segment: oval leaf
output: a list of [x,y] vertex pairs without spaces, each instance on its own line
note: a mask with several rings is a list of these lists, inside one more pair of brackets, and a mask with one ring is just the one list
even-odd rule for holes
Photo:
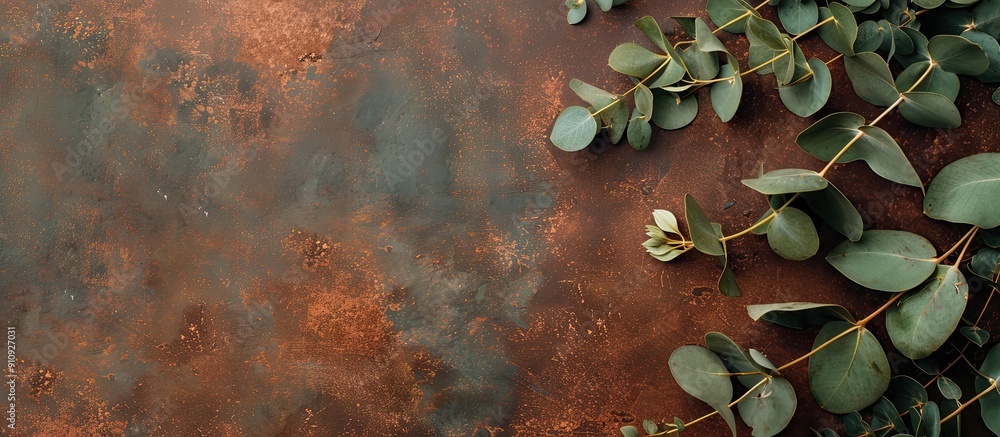
[[813,170],[797,169],[779,169],[767,173],[759,178],[742,180],[743,184],[763,194],[770,195],[804,192],[821,190],[827,187],[828,181]]
[[698,250],[709,255],[718,256],[724,256],[725,252],[712,224],[703,211],[692,196],[689,193],[685,198],[685,213],[691,235],[692,241]]
[[835,268],[854,282],[871,289],[890,292],[906,291],[924,282],[935,270],[938,264],[935,258],[936,252],[932,244],[921,236],[904,231],[882,230],[871,230],[864,233],[858,242],[846,241],[840,244],[826,258]]
[[830,3],[828,8],[819,8],[819,19],[824,20],[833,17],[832,21],[820,27],[818,30],[820,37],[826,44],[836,51],[849,57],[855,54],[853,47],[858,33],[858,26],[853,14],[848,7],[838,3]]
[[857,241],[862,237],[863,227],[863,220],[855,207],[832,182],[826,189],[817,191],[801,193],[801,197],[805,200],[811,209],[833,228],[852,241]]
[[813,73],[812,77],[799,84],[779,88],[779,96],[786,107],[793,113],[802,117],[807,117],[816,113],[827,103],[832,89],[832,81],[830,71],[824,62],[812,57],[808,62],[809,66]]
[[816,254],[819,248],[819,237],[812,220],[807,214],[798,209],[791,207],[786,207],[777,211],[769,226],[767,236],[769,244],[776,254],[790,260],[805,260]]
[[989,66],[989,58],[980,46],[960,36],[948,35],[938,35],[929,40],[927,48],[932,60],[944,70],[957,74],[978,75],[986,71]]
[[749,316],[755,321],[760,320],[795,329],[804,329],[811,326],[822,326],[832,321],[840,320],[854,323],[855,319],[848,310],[838,305],[798,302],[776,304],[752,305],[747,307]]
[[680,129],[688,125],[696,118],[698,111],[698,106],[695,94],[692,94],[684,98],[680,98],[676,93],[657,90],[653,90],[654,106],[652,119],[652,123],[663,129],[670,130]]
[[752,428],[754,437],[770,437],[778,434],[787,427],[797,407],[797,398],[793,387],[786,379],[779,377],[773,377],[761,386],[750,392],[738,405],[740,416],[747,425]]
[[638,44],[629,42],[622,44],[616,47],[609,56],[609,66],[616,71],[631,76],[639,78],[646,78],[661,65],[668,60],[667,56],[654,53],[650,51]]
[[968,286],[963,275],[957,268],[950,266],[938,266],[936,274],[923,288],[909,293],[900,300],[898,304],[888,309],[886,315],[886,326],[890,339],[901,353],[911,359],[920,359],[928,356],[944,344],[957,327],[968,302]]
[[957,108],[951,100],[943,95],[929,92],[907,92],[902,94],[903,101],[899,104],[899,112],[904,118],[913,123],[921,126],[933,128],[954,128],[961,125],[961,117]]
[[678,385],[687,393],[716,409],[729,425],[734,437],[736,436],[735,419],[733,412],[728,406],[733,397],[733,388],[728,371],[719,357],[706,348],[692,345],[687,345],[676,349],[671,355],[668,362],[671,373]]
[[891,105],[899,98],[899,93],[895,86],[894,80],[887,64],[878,54],[870,52],[863,52],[853,56],[844,58],[845,68],[856,94],[866,101],[874,105],[883,107]]
[[720,72],[720,79],[726,79],[719,82],[714,83],[711,88],[711,101],[713,108],[723,122],[727,122],[731,120],[735,114],[739,106],[743,91],[743,86],[741,77],[738,72],[733,70],[733,64],[738,66],[730,55],[730,63],[722,66]]
[[963,158],[948,165],[938,173],[928,188],[924,203],[924,213],[930,217],[956,223],[974,224],[986,230],[1000,226],[1000,216],[997,212],[997,205],[1000,205],[1000,153],[984,153]]
[[553,128],[550,138],[553,144],[562,150],[570,152],[578,151],[587,147],[593,140],[596,135],[598,127],[596,121],[590,112],[585,108],[578,106],[571,106],[563,111],[557,119]]
[[[810,387],[815,398],[820,407],[835,414],[843,414],[865,408],[878,400],[889,386],[890,368],[885,353],[875,337],[867,329],[859,328],[827,346],[810,357],[808,362]],[[847,330],[854,329],[854,325],[846,322],[835,321],[829,323],[822,328],[813,346],[814,349]]]

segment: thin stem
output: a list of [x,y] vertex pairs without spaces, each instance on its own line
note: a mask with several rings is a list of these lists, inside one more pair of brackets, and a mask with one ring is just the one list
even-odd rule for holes
[[745,76],[765,67],[782,58],[790,53],[789,51],[786,51],[758,66],[741,73],[741,76]]
[[[727,27],[740,21],[752,15],[753,11],[748,11],[743,14],[712,31],[713,35],[723,30]],[[753,9],[758,10],[769,3],[769,1],[765,0]]]
[[872,121],[869,125],[873,125],[877,124],[880,120],[886,116],[902,102],[904,99],[901,94],[900,97],[885,111]]
[[811,27],[798,35],[790,39],[793,41],[797,41],[801,37],[822,26],[830,22],[834,21],[834,17],[832,16],[824,20]]
[[643,84],[654,76],[664,68],[666,67],[671,60],[671,58],[668,54],[666,60],[645,78],[639,81],[636,85],[613,101],[613,102],[606,106],[593,113],[592,112],[592,117],[598,115],[604,111],[617,104],[624,98],[636,90],[639,86]]
[[970,246],[972,241],[975,234],[979,229],[979,226],[974,226],[968,237],[963,248],[958,257],[955,263],[952,268],[957,270],[961,262],[965,255],[967,250]]
[[[770,380],[768,377],[763,378],[756,384],[740,397],[734,401],[727,405],[729,409],[736,405],[740,402],[744,400],[747,396],[762,385]],[[689,426],[718,414],[718,411],[714,411],[709,413],[690,422],[684,423],[685,427]]]
[[777,213],[790,205],[795,200],[799,197],[800,193],[796,193],[780,207],[771,211],[768,216],[765,217],[751,227],[732,235],[723,237],[718,240],[721,242],[726,242],[747,234],[767,223],[775,217]]
[[990,383],[991,383],[989,387],[978,394],[967,402],[960,405],[957,409],[947,416],[941,419],[939,423],[943,424],[944,423],[953,418],[959,414],[967,407],[993,391],[997,388],[997,381],[993,380],[989,378]]
[[922,82],[926,77],[930,75],[936,65],[937,65],[932,59],[926,71],[922,75],[906,92],[910,92],[916,89]]
[[862,326],[855,325],[839,334],[815,348],[808,353],[778,368],[777,371],[780,372],[801,362],[807,359],[816,353],[838,340],[844,337],[852,332],[860,330]]
[[[968,239],[970,239],[979,228],[975,226],[969,231],[960,239],[950,249],[940,256],[934,259],[938,264],[945,260],[949,257]],[[962,260],[960,256],[959,261]]]
[[830,60],[825,62],[826,65],[828,65],[838,60],[843,57],[843,54],[838,54],[838,55]]
[[819,173],[820,177],[824,177],[829,171],[837,162],[854,144],[864,136],[863,132],[859,130],[857,134],[839,151]]

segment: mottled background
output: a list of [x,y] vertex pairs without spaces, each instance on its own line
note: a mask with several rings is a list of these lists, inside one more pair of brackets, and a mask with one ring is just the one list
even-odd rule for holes
[[[0,12],[0,317],[17,330],[18,435],[163,435],[167,436],[310,435],[613,435],[619,426],[647,418],[696,418],[710,409],[680,392],[665,365],[671,350],[717,329],[783,363],[808,349],[813,337],[750,322],[746,304],[790,300],[834,301],[866,314],[883,299],[848,282],[820,259],[798,264],[777,259],[758,236],[735,242],[733,265],[746,296],[731,300],[716,293],[717,261],[696,255],[667,266],[645,255],[640,244],[654,207],[682,211],[683,193],[693,193],[712,217],[731,231],[752,224],[765,204],[738,181],[760,167],[822,166],[793,145],[794,136],[813,121],[792,116],[780,106],[772,77],[747,78],[747,94],[733,123],[721,124],[703,95],[699,120],[680,132],[655,131],[653,144],[643,153],[622,145],[568,154],[551,147],[546,134],[561,108],[578,102],[566,85],[574,77],[617,91],[631,84],[605,66],[608,54],[619,43],[644,39],[631,25],[640,15],[653,15],[672,31],[668,15],[703,14],[701,1],[635,0],[604,15],[595,9],[581,26],[567,26],[561,1],[67,0],[1,0]],[[964,126],[953,131],[922,130],[891,115],[883,126],[898,137],[925,182],[948,161],[997,147],[996,111],[984,87],[969,82],[960,97]],[[938,224],[921,216],[919,190],[894,186],[855,163],[840,167],[831,178],[856,201],[869,226],[915,230],[946,248],[966,229]],[[832,64],[837,91],[826,111],[855,110],[871,118],[881,112],[854,97],[839,62]],[[836,418],[813,412],[797,416],[788,434],[803,435],[808,425],[836,425]],[[801,410],[814,409],[801,367],[789,375],[798,386]],[[691,429],[695,436],[728,432],[719,419]],[[828,60],[834,55],[815,41],[806,41],[806,53]],[[829,228],[822,228],[824,253],[840,240]],[[746,42],[730,35],[723,40],[744,51]]]

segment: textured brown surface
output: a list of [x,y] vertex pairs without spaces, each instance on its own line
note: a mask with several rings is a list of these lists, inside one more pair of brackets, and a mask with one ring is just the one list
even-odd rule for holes
[[[680,212],[684,193],[690,193],[730,232],[751,225],[765,204],[738,181],[766,168],[822,166],[797,148],[793,137],[812,122],[785,112],[770,77],[748,78],[741,108],[731,123],[722,124],[703,95],[698,120],[679,132],[654,131],[653,145],[642,153],[623,145],[569,154],[556,150],[546,136],[559,110],[577,102],[566,84],[575,77],[608,89],[627,90],[629,82],[606,67],[607,56],[616,44],[644,39],[631,25],[641,15],[653,15],[670,31],[668,16],[701,14],[701,2],[637,0],[608,14],[594,10],[581,26],[567,26],[560,2],[236,1],[73,1],[34,22],[34,3],[2,0],[5,43],[0,54],[0,290],[4,303],[0,315],[19,331],[19,435],[613,435],[619,426],[646,418],[697,418],[709,409],[680,391],[665,366],[671,350],[716,329],[781,363],[807,351],[813,336],[750,322],[745,304],[802,300],[838,302],[864,315],[885,298],[853,285],[820,259],[796,263],[778,259],[759,236],[736,241],[733,267],[746,295],[731,300],[716,293],[717,261],[693,254],[667,266],[645,255],[640,245],[654,207]],[[983,86],[962,82],[963,127],[950,131],[917,129],[892,114],[881,125],[901,142],[924,181],[957,157],[997,148],[996,110]],[[839,166],[830,179],[853,199],[871,227],[918,231],[943,249],[965,231],[921,216],[920,192],[878,179],[859,163]],[[836,418],[814,411],[802,366],[789,374],[799,391],[800,412],[787,433],[802,436],[809,425],[834,426]],[[880,111],[855,97],[839,62],[831,64],[836,91],[824,113],[850,109],[873,119]],[[111,120],[86,156],[69,153],[104,120]],[[713,419],[691,430],[692,435],[722,435],[727,430]],[[830,60],[830,51],[808,40],[807,54]],[[824,227],[822,255],[841,239]],[[732,48],[746,44],[728,35]]]

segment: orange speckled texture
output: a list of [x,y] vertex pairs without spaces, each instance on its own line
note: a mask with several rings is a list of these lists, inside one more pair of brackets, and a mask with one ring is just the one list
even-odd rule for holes
[[[702,416],[709,408],[679,391],[666,365],[671,350],[718,330],[782,363],[808,350],[813,335],[754,323],[746,315],[747,304],[802,300],[839,302],[860,315],[878,307],[885,296],[864,291],[817,258],[799,263],[778,259],[759,236],[734,241],[732,265],[745,294],[735,300],[718,295],[716,260],[693,254],[667,266],[646,256],[640,244],[654,207],[681,212],[684,193],[693,193],[711,217],[730,231],[752,225],[766,203],[739,181],[766,168],[823,166],[794,145],[794,136],[823,114],[850,109],[873,119],[880,111],[854,96],[840,62],[831,64],[836,89],[826,110],[812,118],[798,118],[783,109],[771,76],[747,77],[741,109],[730,124],[720,123],[703,94],[698,119],[683,131],[654,131],[653,144],[641,153],[624,144],[564,154],[548,143],[548,132],[560,109],[579,102],[566,85],[572,77],[612,90],[626,90],[631,82],[607,68],[607,56],[617,44],[645,39],[632,25],[641,15],[654,15],[674,38],[680,37],[670,15],[704,15],[700,1],[635,0],[606,14],[594,9],[582,25],[568,26],[561,2],[230,0],[52,1],[42,14],[35,1],[0,0],[0,276],[0,315],[17,334],[17,435],[305,436],[464,436],[613,435],[625,423]],[[963,80],[961,129],[921,130],[892,115],[881,126],[897,137],[925,181],[958,156],[997,149],[996,110],[985,87]],[[920,191],[880,180],[859,163],[838,166],[830,178],[858,204],[867,226],[920,232],[942,249],[966,231],[922,216]],[[837,426],[839,419],[816,411],[801,366],[787,374],[799,389],[799,411],[787,434],[803,436],[809,426]],[[691,435],[724,435],[729,430],[717,419],[692,427]],[[831,50],[806,37],[806,54],[830,60]],[[824,226],[822,254],[841,240]],[[886,344],[896,369],[910,365]],[[726,44],[746,49],[740,37],[723,35]]]

